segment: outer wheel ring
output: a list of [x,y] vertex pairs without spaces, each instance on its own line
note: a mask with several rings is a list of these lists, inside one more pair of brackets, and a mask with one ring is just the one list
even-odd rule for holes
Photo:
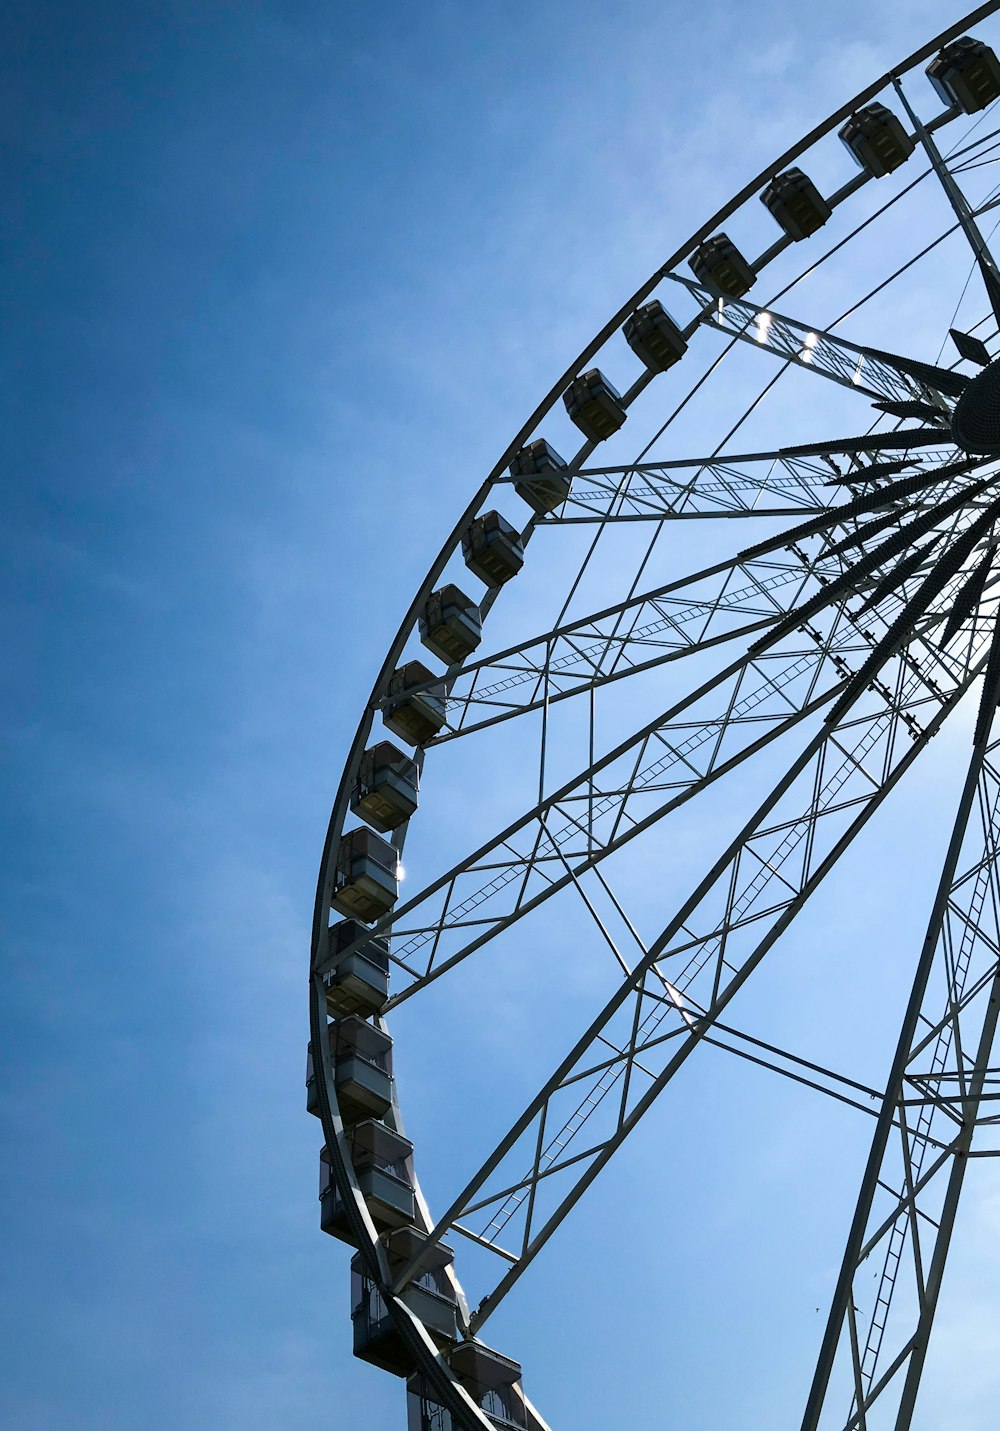
[[[318,1108],[332,1171],[344,1204],[352,1236],[370,1278],[386,1290],[389,1273],[371,1221],[356,1192],[333,1087],[332,1070],[324,1031],[327,1021],[324,991],[317,969],[326,955],[326,935],[334,877],[335,855],[348,812],[350,792],[382,698],[425,603],[457,548],[470,521],[485,507],[495,482],[504,474],[514,454],[530,440],[571,381],[586,369],[595,355],[635,309],[648,298],[660,281],[772,179],[854,112],[960,34],[1000,9],[1000,0],[992,0],[973,9],[852,97],[761,171],[688,237],[620,307],[553,385],[510,442],[457,521],[420,586],[389,647],[347,755],[331,815],[322,853],[312,929],[310,993],[310,1033],[313,1050],[320,1050],[316,1083]],[[457,1383],[425,1330],[401,1300],[383,1290],[396,1329],[421,1375],[462,1431],[490,1431],[491,1424]],[[977,439],[978,430],[960,434],[956,426],[955,440],[962,446]]]

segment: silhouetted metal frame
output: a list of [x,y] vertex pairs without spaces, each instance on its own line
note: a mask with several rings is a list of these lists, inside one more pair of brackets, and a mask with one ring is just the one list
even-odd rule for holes
[[[321,977],[317,971],[325,959],[336,851],[348,808],[350,790],[382,696],[425,603],[473,517],[481,510],[494,484],[566,388],[635,308],[651,294],[663,278],[777,173],[789,165],[849,115],[959,34],[1000,9],[1000,0],[975,7],[861,91],[774,160],[694,232],[620,308],[558,380],[518,432],[462,514],[418,590],[390,646],[348,754],[324,843],[314,912],[310,988],[310,1028],[317,1069],[317,1101],[331,1169],[343,1201],[350,1230],[367,1273],[383,1292],[396,1330],[435,1397],[464,1431],[489,1431],[490,1423],[455,1379],[423,1327],[400,1299],[391,1294],[387,1261],[356,1185],[336,1104],[326,1028],[326,1006]],[[758,269],[788,246],[788,239],[779,239],[757,262]],[[860,174],[833,197],[846,198],[868,180]],[[625,395],[630,402],[652,379],[647,373]],[[572,463],[576,469],[593,448],[586,443]],[[953,117],[954,111],[946,111],[928,130]],[[484,613],[499,589],[493,589],[483,603]],[[524,532],[528,539],[535,523],[531,521]]]

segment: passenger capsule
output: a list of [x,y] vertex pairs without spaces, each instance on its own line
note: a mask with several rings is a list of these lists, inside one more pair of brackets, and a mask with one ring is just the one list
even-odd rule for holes
[[860,168],[873,177],[884,177],[902,165],[911,155],[915,146],[915,139],[909,135],[898,117],[885,105],[875,102],[853,113],[838,132],[840,138]]
[[[527,1409],[521,1383],[521,1367],[517,1362],[476,1341],[466,1340],[457,1342],[448,1358],[453,1373],[475,1403],[486,1415],[493,1425],[506,1431],[510,1428],[524,1428],[528,1426]],[[435,1431],[451,1424],[442,1419],[432,1391],[418,1374],[408,1382],[408,1425],[418,1431]]]
[[330,1026],[331,1051],[334,1062],[334,1080],[338,1105],[345,1125],[367,1118],[382,1118],[390,1108],[392,1095],[392,1037],[373,1024],[356,1016],[349,1016]]
[[965,36],[948,43],[927,67],[926,73],[937,94],[946,105],[956,107],[968,114],[979,112],[1000,96],[1000,61],[993,49],[980,40]]
[[524,561],[524,551],[519,532],[496,511],[490,511],[472,520],[462,539],[463,556],[467,567],[489,587],[500,586],[520,572]]
[[334,890],[331,903],[343,914],[369,923],[391,910],[398,896],[399,863],[397,851],[387,842],[365,827],[359,827],[342,836],[338,850]]
[[406,822],[415,811],[418,803],[418,771],[416,763],[390,742],[386,741],[366,750],[360,761],[357,779],[352,790],[350,804],[352,811],[382,833],[390,832]]
[[[367,1120],[358,1124],[349,1136],[351,1161],[358,1186],[377,1231],[384,1232],[413,1223],[415,1201],[409,1165],[413,1145],[382,1122]],[[340,1240],[353,1243],[345,1208],[333,1175],[326,1148],[320,1154],[321,1229]]]
[[618,392],[599,369],[593,368],[574,380],[563,394],[563,400],[569,417],[590,442],[599,442],[613,435],[624,424],[627,414]]
[[[328,932],[328,955],[319,971],[323,983],[328,1013],[337,1018],[356,1013],[366,1015],[378,1014],[387,1002],[389,991],[389,940],[384,936],[372,936],[366,926],[352,918],[332,924]],[[342,958],[340,953],[361,941],[365,941]]]
[[689,264],[698,281],[718,294],[734,298],[742,297],[753,285],[756,280],[756,274],[752,266],[724,233],[720,233],[699,245],[689,260]]
[[793,167],[774,177],[761,194],[761,201],[788,236],[794,241],[800,241],[812,235],[827,222],[833,212],[810,178],[797,168]]
[[449,666],[461,662],[480,644],[482,633],[482,623],[478,605],[453,584],[449,584],[436,591],[429,597],[419,621],[419,633],[421,642]]
[[352,1163],[359,1188],[364,1196],[370,1212],[382,1230],[412,1224],[414,1213],[414,1198],[411,1163],[413,1146],[409,1140],[379,1120],[367,1119],[358,1123],[349,1133]]
[[[334,1064],[338,1106],[346,1124],[360,1117],[375,1115],[380,1117],[388,1108],[391,1097],[391,1037],[373,1024],[352,1015],[327,1025],[330,1055]],[[319,1117],[319,1103],[316,1093],[317,1065],[311,1040],[307,1048],[307,1111]]]
[[679,361],[687,350],[687,343],[680,329],[658,300],[653,300],[638,308],[624,324],[622,331],[631,349],[643,364],[652,371],[665,371]]
[[540,515],[545,515],[561,505],[569,495],[571,484],[566,462],[545,439],[536,439],[516,453],[510,464],[509,471],[516,478],[515,491]]
[[441,730],[446,723],[445,684],[438,679],[419,661],[411,661],[396,670],[390,679],[387,696],[382,712],[383,723],[395,734],[414,747],[423,745]]
[[[414,1363],[397,1333],[381,1290],[368,1276],[362,1258],[356,1257],[352,1262],[352,1314],[355,1355],[393,1374],[410,1377],[415,1371]],[[429,1254],[420,1271],[401,1293],[401,1299],[427,1330],[440,1347],[448,1346],[458,1339],[456,1294],[445,1270],[454,1260],[453,1252],[445,1244],[437,1244]],[[390,1277],[400,1273],[427,1239],[426,1235],[412,1224],[384,1234],[381,1240],[387,1249]]]

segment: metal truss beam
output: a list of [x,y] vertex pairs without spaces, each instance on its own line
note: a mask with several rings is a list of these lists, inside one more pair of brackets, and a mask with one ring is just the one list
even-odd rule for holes
[[[757,561],[748,552],[660,586],[469,663],[454,677],[447,697],[448,725],[428,745],[439,745],[517,716],[597,689],[630,674],[639,673],[736,638],[748,636],[788,613],[812,578],[821,582],[843,569],[809,556],[789,535],[785,552],[779,550],[783,536]],[[955,463],[940,464],[942,479],[937,483],[930,468],[926,489],[911,495],[908,506],[887,499],[879,517],[881,528],[913,513],[934,508],[965,488],[969,473],[952,473]],[[814,507],[811,516],[822,516],[828,508]],[[920,480],[919,470],[906,481]]]
[[[878,1404],[879,1424],[906,1431],[911,1423],[955,1217],[976,1130],[985,1125],[980,1104],[991,1101],[991,1060],[1000,1002],[1000,740],[984,734],[974,747],[886,1088],[803,1419],[802,1430],[866,1428]],[[985,698],[995,703],[996,689]]]
[[[817,327],[810,327],[800,321],[743,299],[721,298],[682,274],[672,273],[669,278],[683,287],[698,303],[704,323],[734,338],[740,339],[810,372],[858,392],[874,400],[902,402],[916,400],[935,405],[945,417],[950,411],[940,388],[933,386],[935,370],[926,364],[926,378],[917,377],[903,359],[898,365],[891,356],[849,342]],[[939,381],[945,385],[943,391],[949,394],[956,375],[941,369]]]
[[[741,657],[562,787],[379,922],[376,929],[393,931],[393,961],[412,980],[389,1001],[392,1007],[442,975],[505,928],[587,871],[834,697],[860,668],[913,586],[906,582],[860,622],[851,612],[852,590],[834,605],[821,626],[809,621],[773,646]],[[963,658],[937,651],[934,657],[945,685],[950,685]],[[940,686],[930,671],[919,680],[925,701],[934,704]],[[572,861],[572,871],[563,868],[563,859]]]
[[[946,690],[939,688],[930,719],[911,657],[897,659],[890,701],[867,696],[837,724],[823,727],[684,905],[435,1228],[433,1238],[443,1237],[454,1220],[466,1216],[471,1204],[484,1205],[483,1191],[511,1154],[534,1142],[533,1172],[515,1185],[516,1211],[525,1208],[521,1254],[471,1316],[470,1326],[479,1329],[694,1049],[711,1032],[731,999],[946,717],[975,676],[969,668]],[[553,1164],[582,1125],[617,1084],[620,1095],[608,1106],[613,1119],[610,1132],[583,1155],[563,1161],[563,1172],[573,1163],[580,1170],[537,1231],[536,1195],[542,1178],[551,1176]],[[699,988],[698,1011],[664,1047],[667,1057],[645,1084],[633,1082],[640,1045],[649,1057],[651,1029],[666,1016],[669,1005],[656,991],[664,966],[680,970],[669,975],[671,988],[680,999]],[[624,1063],[591,1085],[582,1101],[574,1091],[575,1109],[554,1139],[545,1130],[561,1117],[565,1092],[576,1088],[579,1069],[599,1043],[628,1051]],[[926,723],[909,743],[900,740],[916,702]],[[509,1217],[493,1218],[487,1231],[496,1231]],[[420,1265],[416,1258],[403,1281]],[[845,800],[849,785],[857,793]]]
[[[534,532],[575,524],[614,524],[623,522],[806,515],[829,506],[831,478],[839,481],[866,480],[859,455],[832,441],[801,453],[789,449],[728,457],[708,456],[698,460],[695,475],[684,481],[683,471],[693,465],[690,461],[635,464],[631,466],[581,469],[565,501],[557,510],[534,523]],[[898,449],[909,444],[909,439],[890,431],[871,435],[866,452],[872,462],[878,461],[880,447],[885,456],[898,456]],[[909,445],[908,461],[927,465],[946,460],[936,439]],[[751,466],[766,463],[768,470],[757,475]]]
[[994,315],[1000,323],[1000,272],[985,240],[975,221],[972,210],[931,135],[912,107],[904,91],[899,77],[895,76],[892,84],[913,125],[917,136],[943,189],[975,256]]

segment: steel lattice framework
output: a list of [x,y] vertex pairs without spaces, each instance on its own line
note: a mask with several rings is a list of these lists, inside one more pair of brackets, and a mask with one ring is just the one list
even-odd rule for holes
[[[964,1179],[976,1160],[1000,1153],[995,1031],[1000,1010],[1000,494],[1000,361],[990,353],[1000,322],[1000,275],[980,225],[1000,200],[987,181],[1000,146],[990,107],[1000,92],[1000,62],[982,60],[996,90],[921,120],[910,77],[1000,5],[979,6],[844,106],[754,180],[671,257],[601,331],[522,428],[447,539],[392,643],[349,754],[323,855],[314,930],[311,1014],[314,1110],[322,1119],[333,1231],[355,1249],[357,1353],[408,1378],[411,1429],[546,1427],[520,1387],[520,1366],[484,1348],[482,1328],[637,1125],[699,1048],[713,1046],[856,1110],[873,1131],[800,1431],[910,1428]],[[729,1006],[884,802],[966,698],[976,703],[963,786],[894,1054],[877,1086],[739,1027]],[[599,1010],[443,1210],[432,1215],[417,1182],[389,1069],[391,1015],[472,959],[494,961],[511,930],[530,931],[572,906],[611,961],[615,983]],[[701,360],[635,458],[600,466],[592,433],[570,462],[537,470],[563,486],[515,535],[526,562],[572,548],[559,610],[516,604],[502,643],[480,655],[474,641],[439,673],[407,666],[442,582],[461,569],[462,541],[493,502],[512,512],[525,492],[524,454],[560,398],[653,295],[684,306],[670,363],[648,363],[617,401],[621,420]],[[773,265],[788,280],[767,304],[679,267],[767,186],[873,102],[896,105],[906,174],[851,227],[852,205],[871,198],[871,166],[818,202],[841,236],[819,257],[819,237],[789,227],[750,264],[752,279]],[[437,713],[413,739],[412,777],[450,758],[460,772],[512,741],[522,777],[499,819],[481,815],[423,860],[415,892],[400,896],[392,863],[402,853],[412,810],[379,824],[356,794],[380,718],[398,733],[401,707]],[[956,360],[848,340],[835,330],[846,316],[954,251],[956,296],[969,265],[989,312],[967,332],[953,330]],[[624,861],[683,829],[688,807],[762,769],[770,771],[716,858],[675,907],[659,909],[655,936],[622,875]],[[842,316],[820,327],[784,313],[788,292],[836,255],[849,259],[871,226],[893,222],[918,191],[938,201],[937,226]],[[843,436],[783,443],[779,424],[765,449],[729,454],[734,432],[764,415],[779,377],[857,419]],[[722,362],[765,366],[767,383],[710,451],[688,457],[673,435],[696,395],[711,388]],[[386,947],[391,986],[357,1013],[343,1000],[348,971]],[[471,1306],[455,1277],[445,1239],[461,1238],[494,1270]],[[724,547],[706,560],[696,539],[689,571],[660,563],[661,537],[711,528]],[[348,824],[352,807],[386,836],[361,873]],[[349,1092],[343,1041],[349,1036],[353,1079],[388,1088],[380,1109]],[[475,620],[486,619],[508,586],[487,576]],[[802,239],[811,259],[803,274],[787,266]],[[607,550],[614,580],[596,574]]]

